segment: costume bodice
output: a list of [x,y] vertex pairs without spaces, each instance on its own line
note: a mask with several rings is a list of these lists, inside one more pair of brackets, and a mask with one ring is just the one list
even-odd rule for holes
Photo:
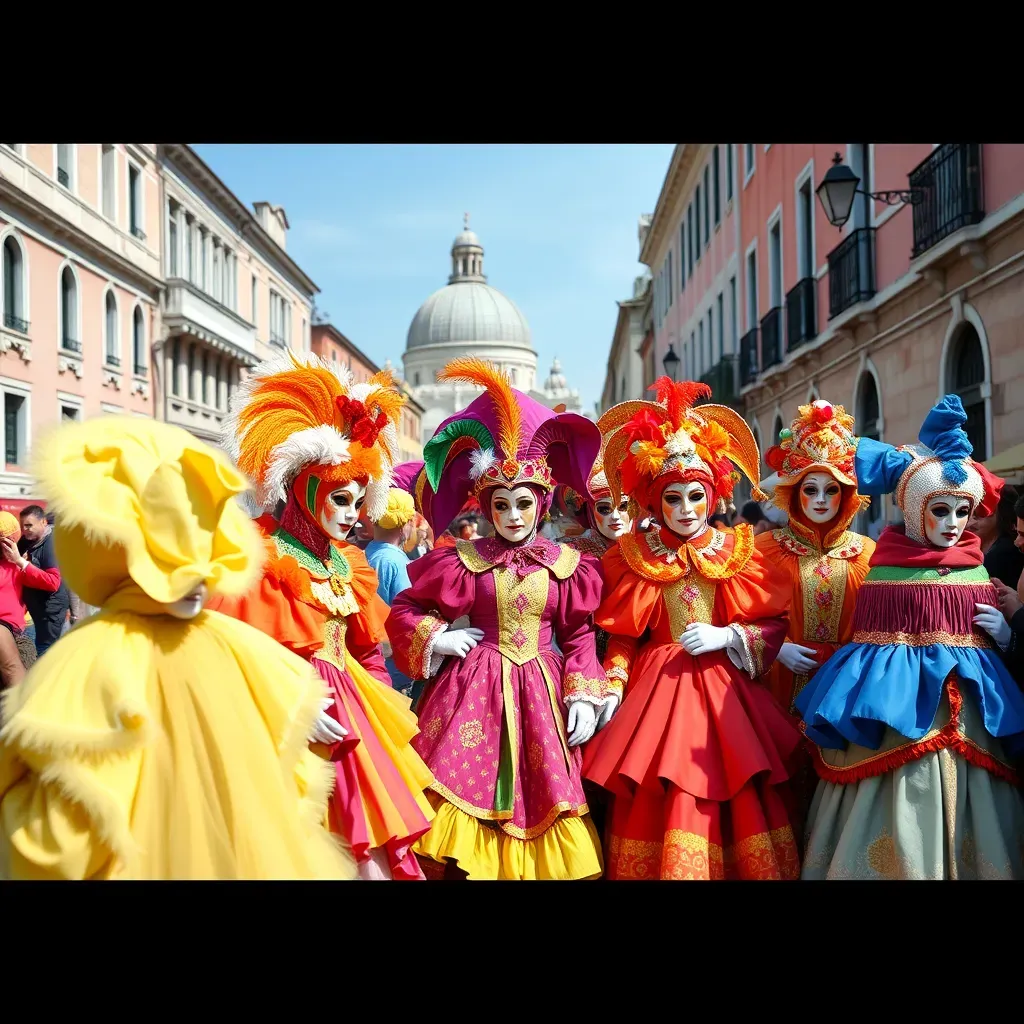
[[496,567],[477,577],[476,595],[470,617],[471,625],[484,631],[481,645],[493,647],[515,664],[521,665],[537,657],[541,650],[551,649],[554,611],[557,603],[557,583],[546,568],[540,567],[522,576],[514,569]]

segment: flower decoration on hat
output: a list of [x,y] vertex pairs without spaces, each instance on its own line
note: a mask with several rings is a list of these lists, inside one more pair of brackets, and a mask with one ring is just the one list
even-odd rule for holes
[[810,471],[825,471],[841,483],[856,486],[854,463],[858,438],[853,434],[854,420],[842,407],[820,399],[799,407],[799,414],[789,427],[780,432],[779,443],[769,448],[765,455],[765,463],[777,472],[783,484],[793,483]]
[[656,401],[631,401],[616,406],[603,416],[599,425],[603,429],[619,426],[607,443],[604,454],[604,466],[613,499],[617,501],[625,491],[642,506],[652,510],[661,486],[675,480],[701,479],[707,483],[718,499],[727,500],[731,498],[736,480],[732,465],[737,466],[751,482],[755,499],[762,500],[766,497],[757,485],[760,456],[751,429],[733,409],[715,404],[695,405],[699,399],[712,396],[710,388],[701,382],[673,382],[669,377],[661,377],[653,384]]
[[258,503],[269,512],[296,485],[317,489],[342,486],[354,480],[365,481],[367,514],[375,521],[386,509],[393,468],[399,453],[397,423],[405,398],[394,385],[389,371],[382,371],[361,384],[354,384],[351,373],[311,353],[300,356],[290,352],[285,356],[260,363],[238,389],[224,430],[226,446],[241,470],[255,482]]

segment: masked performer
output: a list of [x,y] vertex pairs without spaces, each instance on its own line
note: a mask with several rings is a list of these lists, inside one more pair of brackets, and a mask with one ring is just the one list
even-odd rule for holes
[[855,608],[852,640],[835,654],[796,697],[807,735],[816,745],[815,764],[820,780],[811,808],[803,875],[808,878],[915,879],[1023,877],[1021,837],[1024,833],[1024,804],[1010,760],[1024,750],[1024,698],[1002,663],[998,646],[1009,642],[1004,618],[992,610],[998,599],[985,569],[979,537],[964,530],[973,511],[986,515],[996,503],[970,457],[972,447],[962,428],[966,417],[959,397],[947,396],[927,415],[916,446],[894,447],[862,437],[854,460],[859,490],[872,496],[893,493],[906,522],[882,531]]
[[609,676],[628,686],[622,708],[585,751],[584,776],[613,794],[606,858],[608,879],[789,879],[799,874],[798,854],[786,804],[787,762],[801,738],[794,724],[762,684],[755,682],[773,662],[786,635],[789,591],[755,549],[751,526],[741,525],[730,535],[707,526],[709,512],[732,493],[731,459],[756,486],[759,454],[751,431],[737,414],[724,406],[692,404],[711,393],[706,384],[674,383],[664,376],[655,385],[658,402],[627,402],[613,409],[623,426],[605,449],[605,465],[613,495],[627,492],[662,525],[651,532],[626,534],[604,557],[605,595],[594,622],[611,634],[604,665]]
[[[598,603],[602,580],[597,560],[536,534],[557,478],[582,493],[601,440],[595,424],[579,415],[556,414],[511,388],[507,376],[488,363],[465,358],[449,364],[438,379],[477,384],[488,389],[463,412],[443,423],[425,448],[427,507],[435,527],[451,520],[472,489],[496,531],[495,536],[434,551],[409,566],[413,586],[396,597],[387,626],[399,668],[411,677],[429,679],[418,709],[422,731],[414,743],[436,776],[430,799],[438,813],[431,830],[416,846],[425,861],[453,863],[471,879],[583,879],[601,874],[599,844],[581,788],[579,744],[592,735],[598,712],[609,715],[617,702],[618,684],[609,686],[596,657],[591,617]],[[562,654],[552,651],[552,636]]]
[[261,583],[243,597],[219,602],[222,610],[252,624],[310,661],[329,686],[332,699],[329,711],[348,734],[329,745],[336,775],[330,807],[330,828],[349,842],[364,878],[422,879],[411,845],[428,827],[433,813],[423,792],[432,776],[409,744],[418,729],[407,698],[392,689],[380,646],[388,610],[377,594],[377,577],[358,548],[344,542],[365,505],[371,521],[385,513],[393,461],[398,450],[395,422],[404,401],[386,372],[353,386],[350,374],[313,355],[289,356],[258,365],[235,397],[228,433],[230,449],[240,468],[257,484],[257,502],[267,511],[284,499],[280,522],[265,514],[258,522],[264,531],[267,562]]
[[105,417],[57,430],[37,446],[37,477],[56,517],[55,548],[65,578],[77,594],[100,609],[61,639],[6,698],[0,753],[0,877],[22,879],[340,879],[356,876],[355,864],[323,827],[331,776],[329,766],[307,748],[307,737],[316,726],[326,688],[305,661],[246,624],[203,609],[207,594],[237,594],[258,578],[262,551],[258,532],[234,498],[249,485],[223,455],[177,427],[134,418]]

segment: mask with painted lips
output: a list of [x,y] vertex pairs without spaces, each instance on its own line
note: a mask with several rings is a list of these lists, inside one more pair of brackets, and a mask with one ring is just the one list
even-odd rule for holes
[[926,539],[937,548],[951,548],[957,544],[966,529],[972,510],[972,505],[970,501],[956,495],[940,494],[932,497],[927,503],[924,514]]
[[599,533],[607,539],[615,541],[628,532],[631,526],[631,521],[628,511],[629,495],[623,495],[620,504],[616,507],[610,498],[599,499],[594,505],[595,519]]
[[662,521],[671,531],[686,540],[700,535],[706,529],[708,513],[708,500],[706,486],[698,481],[688,483],[674,483],[667,486],[662,495],[661,503]]
[[493,524],[497,532],[505,539],[512,543],[518,543],[529,539],[534,534],[537,517],[537,496],[529,486],[521,486],[511,490],[507,488],[496,488],[491,498],[491,511]]
[[842,497],[840,484],[829,474],[822,472],[813,472],[805,475],[800,484],[799,498],[801,511],[811,523],[822,525],[834,519],[838,512]]
[[189,620],[194,618],[202,611],[208,596],[208,589],[205,583],[201,583],[182,598],[165,606],[167,613],[173,617],[183,620]]
[[332,491],[323,504],[319,517],[320,526],[328,536],[335,540],[344,541],[352,530],[358,520],[365,498],[365,486],[354,481],[344,486]]

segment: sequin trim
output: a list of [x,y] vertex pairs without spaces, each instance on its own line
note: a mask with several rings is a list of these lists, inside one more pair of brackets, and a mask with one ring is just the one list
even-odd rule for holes
[[444,620],[436,616],[428,614],[420,618],[416,625],[410,640],[408,658],[410,673],[414,679],[425,679],[430,677],[430,657],[436,636],[447,629],[448,623]]
[[738,634],[743,650],[744,667],[752,678],[756,678],[764,673],[764,654],[767,645],[764,639],[762,628],[754,624],[746,624],[732,623],[732,627]]
[[855,631],[852,638],[853,643],[883,646],[888,645],[903,645],[913,647],[924,647],[934,645],[940,645],[961,648],[994,648],[995,644],[986,637],[974,634],[955,634],[944,631],[933,631],[917,634],[903,632]]

